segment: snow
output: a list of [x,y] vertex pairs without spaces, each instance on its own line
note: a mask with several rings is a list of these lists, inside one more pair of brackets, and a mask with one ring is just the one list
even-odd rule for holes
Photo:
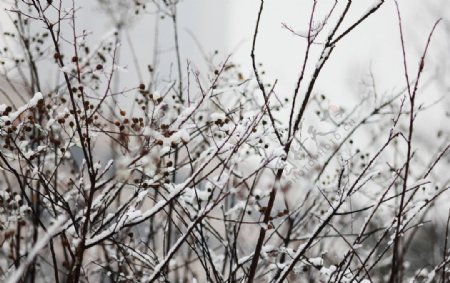
[[318,69],[321,67],[328,58],[330,55],[332,48],[328,46],[323,50],[321,57],[317,63],[315,68]]
[[32,157],[30,156],[32,156],[36,153],[32,150],[27,150],[24,154],[23,152],[24,157],[28,159]]
[[141,202],[147,195],[149,191],[147,190],[143,190],[145,191],[140,192],[136,198],[136,202]]
[[317,266],[323,266],[323,259],[319,257],[317,258],[309,258],[309,260],[308,260],[312,265]]
[[200,105],[202,101],[201,100],[195,105],[193,105],[184,109],[180,114],[177,119],[173,124],[170,129],[177,130],[187,121],[189,117],[191,117],[198,108]]
[[103,173],[109,170],[114,163],[114,160],[112,159],[110,159],[106,165],[104,170]]
[[226,211],[225,215],[228,216],[232,215],[236,213],[238,213],[244,209],[246,204],[246,201],[238,201],[234,206]]
[[224,121],[226,118],[225,114],[220,112],[215,112],[210,115],[210,119],[213,121],[216,121],[220,120]]
[[152,92],[153,99],[156,100],[162,97],[161,96],[161,95],[159,91],[156,91]]
[[51,118],[52,119],[49,119],[45,127],[47,130],[50,130],[53,124],[55,123],[55,119]]
[[0,122],[13,121],[17,119],[22,113],[31,108],[36,107],[36,106],[40,100],[42,100],[44,98],[41,92],[38,92],[34,94],[34,95],[27,104],[26,104],[22,106],[16,111],[8,114],[8,116],[1,116],[0,118]]
[[43,100],[43,96],[41,92],[37,92],[29,102],[28,105],[29,108],[34,107],[35,107],[40,100]]
[[196,190],[196,195],[198,196],[199,200],[203,201],[207,201],[209,198],[211,194],[210,192],[202,190]]
[[181,141],[185,142],[185,143],[189,142],[190,138],[190,137],[189,133],[186,130],[182,129],[184,130],[180,130],[178,133],[180,137]]
[[283,146],[275,145],[274,145],[270,147],[269,148],[268,154],[269,158],[275,158],[279,157],[281,158],[286,157],[286,153]]
[[93,170],[97,170],[101,169],[101,164],[99,160],[98,162],[94,163],[93,168],[95,169]]
[[160,151],[160,156],[164,156],[165,155],[169,152],[170,152],[170,147],[168,146],[164,146]]
[[169,145],[173,143],[177,143],[181,141],[185,143],[188,143],[190,139],[190,135],[189,134],[186,130],[182,129],[174,133],[168,138],[163,138],[163,141],[165,145]]

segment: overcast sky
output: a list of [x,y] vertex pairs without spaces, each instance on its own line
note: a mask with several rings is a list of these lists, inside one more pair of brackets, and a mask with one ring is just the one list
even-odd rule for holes
[[[316,91],[324,93],[339,104],[350,107],[359,101],[359,96],[364,89],[361,83],[371,70],[376,80],[379,92],[391,92],[404,86],[404,79],[396,9],[393,1],[387,1],[382,8],[348,37],[344,39],[334,51],[333,56],[324,69],[317,86]],[[231,53],[233,61],[239,63],[250,75],[250,46],[259,4],[259,0],[183,0],[179,7],[179,20],[181,53],[183,58],[202,68],[203,56],[211,56],[216,49],[220,52],[218,58],[224,58]],[[299,72],[306,40],[295,36],[281,26],[284,22],[298,32],[305,31],[309,18],[312,0],[266,0],[257,45],[256,59],[262,63],[266,72],[265,78],[269,83],[278,78],[277,95],[288,96],[292,93]],[[448,93],[450,68],[449,60],[450,50],[450,2],[445,0],[399,0],[405,33],[410,71],[415,71],[429,31],[436,20],[440,17],[444,20],[436,32],[433,40],[425,69],[428,76],[438,77],[424,92],[425,101],[432,101]],[[123,37],[123,43],[127,49],[131,43],[139,63],[138,67],[144,79],[148,64],[153,62],[153,49],[155,45],[155,17],[147,16],[132,24],[129,34]],[[75,4],[82,8],[78,13],[78,30],[86,29],[93,33],[89,40],[94,43],[111,29],[111,20],[99,11],[97,1],[85,0],[77,0]],[[160,66],[167,72],[171,71],[170,64],[173,60],[173,31],[169,19],[158,20],[160,30],[158,41],[160,52]],[[120,54],[120,62],[128,68],[128,73],[123,74],[119,87],[135,85],[141,80],[130,52],[125,51]],[[349,21],[344,22],[344,26],[355,20],[376,1],[354,1],[350,13]],[[317,12],[317,20],[321,20],[324,13],[332,1],[318,1]],[[8,18],[3,11],[0,17],[3,30],[11,29]],[[317,46],[312,54],[317,56],[322,47]],[[7,7],[5,0],[0,4]],[[443,104],[438,107],[445,107],[449,104]],[[313,59],[311,68],[316,64]]]

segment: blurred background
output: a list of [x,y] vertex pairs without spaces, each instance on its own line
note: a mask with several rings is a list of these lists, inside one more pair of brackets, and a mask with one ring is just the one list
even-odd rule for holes
[[[76,0],[78,32],[86,31],[86,41],[95,44],[116,27],[121,27],[121,47],[118,53],[118,64],[127,69],[114,81],[114,89],[120,90],[149,80],[149,66],[156,70],[153,79],[166,80],[177,76],[175,65],[176,58],[173,22],[150,1],[145,9],[137,11],[134,2],[118,0],[114,1],[103,1]],[[393,1],[386,1],[383,7],[340,43],[321,75],[316,88],[316,92],[322,92],[333,101],[349,108],[358,103],[372,76],[380,93],[394,91],[405,87],[396,8]],[[250,53],[253,33],[259,4],[258,0],[182,0],[176,8],[180,56],[184,69],[188,63],[197,68],[205,78],[212,65],[223,61],[231,55],[231,61],[240,66],[247,77],[252,76]],[[289,97],[292,93],[299,73],[305,47],[305,40],[283,27],[283,23],[297,33],[306,32],[313,1],[305,0],[286,0],[281,3],[275,0],[266,0],[262,18],[256,53],[257,61],[261,63],[265,72],[264,80],[271,82],[278,78],[276,93],[281,97]],[[415,72],[429,32],[437,19],[443,19],[436,31],[430,49],[425,68],[428,83],[422,91],[421,99],[426,103],[442,98],[449,90],[450,54],[450,2],[443,0],[407,0],[399,2],[402,15],[410,71]],[[14,30],[10,15],[4,10],[12,7],[13,1],[0,0],[0,28],[2,33]],[[368,0],[353,2],[347,26],[376,2]],[[49,79],[42,79],[43,87],[51,89],[56,83],[58,70],[53,65],[40,62],[40,68],[48,69]],[[317,21],[329,10],[331,4],[320,1],[316,7]],[[2,35],[0,45],[18,49],[8,38]],[[3,53],[0,58],[5,63],[4,68],[8,69],[9,60]],[[312,50],[312,56],[317,56],[322,48],[318,47]],[[436,106],[448,109],[448,102]],[[443,121],[435,120],[432,125],[442,125]],[[37,25],[30,28],[43,28]],[[423,130],[432,130],[426,126]],[[12,75],[14,70],[8,70]]]

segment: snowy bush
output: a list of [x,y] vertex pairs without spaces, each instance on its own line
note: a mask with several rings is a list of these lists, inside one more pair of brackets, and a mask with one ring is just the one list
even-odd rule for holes
[[[448,198],[449,128],[440,128],[433,137],[426,137],[418,123],[431,111],[448,125],[448,100],[431,101],[423,98],[422,91],[431,79],[427,54],[442,23],[439,19],[422,38],[420,57],[406,56],[407,44],[401,7],[397,2],[374,1],[365,12],[356,16],[352,13],[352,1],[304,1],[311,14],[300,33],[285,23],[283,29],[305,45],[300,66],[290,66],[300,70],[296,83],[289,94],[278,93],[279,82],[267,78],[258,57],[261,22],[268,16],[262,0],[256,10],[249,67],[233,60],[233,56],[214,51],[201,62],[184,61],[180,55],[184,51],[178,40],[178,0],[98,1],[98,6],[115,26],[106,36],[78,28],[79,16],[87,10],[74,1],[32,1],[14,1],[4,13],[10,17],[12,28],[4,31],[1,43],[0,120],[0,282],[275,282],[445,282],[449,281],[447,236],[449,227]],[[396,16],[391,29],[398,29],[399,61],[391,63],[402,66],[404,80],[388,90],[378,90],[373,75],[352,109],[316,90],[323,71],[342,43],[382,9],[390,9]],[[128,29],[146,16],[173,24],[173,65],[165,61],[162,54],[155,52],[154,62],[147,62],[134,52],[133,45],[140,45],[139,38],[129,38]],[[134,67],[138,76],[137,82],[123,79]],[[132,54],[135,62],[122,62],[119,56],[124,53]]]

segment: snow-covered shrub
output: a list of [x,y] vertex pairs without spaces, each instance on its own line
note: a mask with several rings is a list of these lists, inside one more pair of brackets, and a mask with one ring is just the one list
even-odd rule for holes
[[[400,55],[397,64],[405,64],[405,81],[393,86],[401,89],[380,94],[373,80],[354,108],[349,109],[315,90],[322,72],[343,41],[387,4],[378,0],[357,18],[349,17],[353,1],[329,3],[325,14],[317,14],[318,1],[309,1],[310,17],[305,33],[298,33],[285,24],[284,28],[307,44],[297,83],[289,95],[277,93],[278,81],[268,81],[258,60],[258,37],[265,14],[264,1],[259,2],[251,51],[251,68],[247,69],[227,55],[205,56],[206,70],[181,59],[182,46],[178,42],[177,1],[97,1],[115,26],[111,32],[102,37],[77,27],[83,9],[74,1],[16,1],[8,11],[15,29],[4,33],[5,42],[0,55],[3,90],[0,107],[0,282],[261,282],[401,282],[405,281],[446,282],[448,257],[447,248],[448,212],[446,208],[448,177],[448,129],[441,129],[433,139],[424,138],[416,124],[424,112],[444,101],[420,103],[428,50],[439,21],[432,27],[421,56],[412,59],[417,68],[407,67],[408,60]],[[174,66],[161,60],[156,66],[135,55],[128,27],[149,15],[167,19],[174,27]],[[406,48],[399,8],[391,7],[399,16],[392,28],[400,27],[400,51]],[[140,80],[134,82],[122,79],[134,63]],[[124,52],[134,53],[134,62],[121,62],[118,55]],[[158,71],[165,68],[172,70],[166,78]],[[146,64],[148,73],[139,70]],[[439,213],[446,217],[432,217]]]

